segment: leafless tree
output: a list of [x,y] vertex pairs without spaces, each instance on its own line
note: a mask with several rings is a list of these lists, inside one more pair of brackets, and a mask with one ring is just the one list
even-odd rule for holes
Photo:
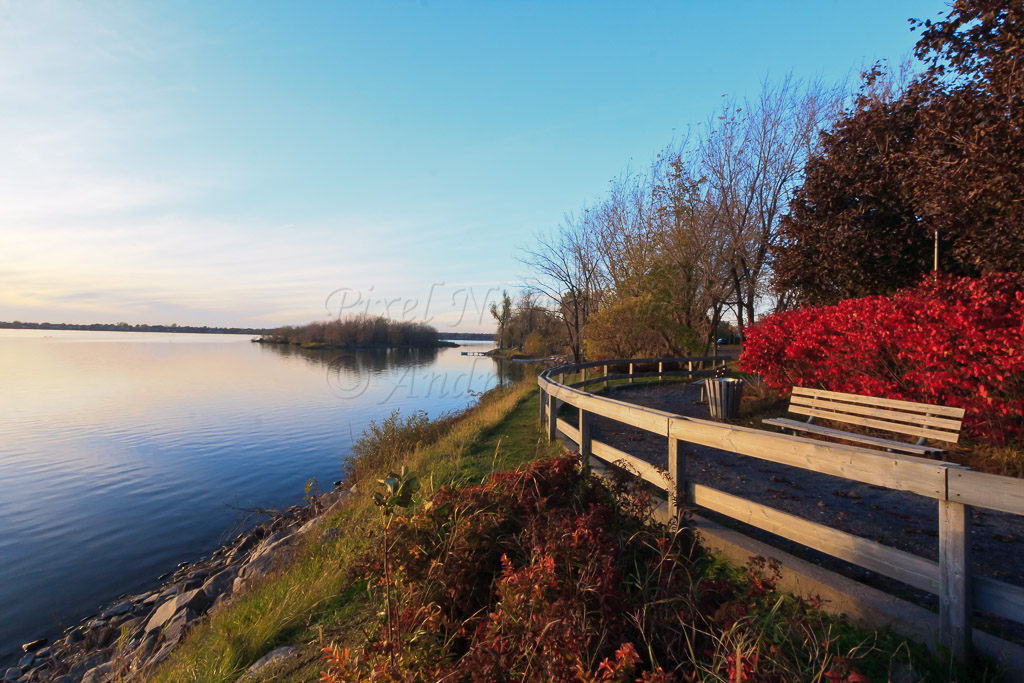
[[803,84],[789,76],[776,85],[765,82],[757,99],[726,100],[717,114],[709,120],[707,129],[698,142],[702,168],[709,184],[708,198],[724,225],[730,257],[731,303],[735,308],[740,333],[753,321],[759,305],[767,294],[768,253],[778,239],[781,214],[787,209],[791,195],[800,180],[806,159],[816,143],[822,124],[834,117],[842,101],[842,89],[824,87],[819,80]]
[[555,311],[563,323],[574,362],[581,362],[583,358],[583,332],[589,318],[598,308],[600,301],[599,266],[597,254],[589,229],[588,214],[584,213],[583,218],[578,219],[568,214],[556,231],[536,236],[536,246],[525,249],[518,260],[530,270],[525,282],[528,287],[551,301]]

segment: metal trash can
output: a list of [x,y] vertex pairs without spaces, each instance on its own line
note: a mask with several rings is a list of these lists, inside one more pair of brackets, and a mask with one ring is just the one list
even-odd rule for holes
[[742,396],[743,380],[728,378],[708,378],[705,385],[708,392],[708,402],[712,418],[719,419],[735,419],[739,417],[739,408]]

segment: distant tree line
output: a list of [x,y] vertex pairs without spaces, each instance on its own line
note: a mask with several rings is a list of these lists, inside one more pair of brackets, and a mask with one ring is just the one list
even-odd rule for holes
[[64,330],[109,331],[158,332],[185,333],[236,334],[256,335],[267,333],[268,329],[256,328],[194,326],[173,324],[169,325],[154,325],[140,324],[132,325],[126,322],[121,322],[110,324],[105,323],[83,324],[55,323],[44,322],[39,323],[16,321],[10,322],[0,321],[0,329],[31,329]]
[[[958,0],[941,22],[913,21],[922,34],[914,52],[925,70],[888,69],[878,64],[865,71],[859,91],[789,78],[763,85],[757,98],[724,99],[720,109],[682,141],[666,148],[647,169],[628,171],[612,182],[605,196],[541,235],[520,256],[529,273],[523,285],[559,324],[560,334],[548,341],[576,358],[704,354],[728,331],[722,322],[733,319],[738,337],[759,317],[798,306],[834,302],[848,297],[889,293],[920,281],[933,267],[935,240],[939,240],[939,270],[971,275],[1024,269],[1024,72],[1019,63],[1024,50],[1024,6],[1017,0]],[[512,321],[510,306],[492,308],[503,338]]]
[[333,320],[315,322],[302,326],[285,326],[264,334],[259,341],[263,343],[293,344],[308,347],[333,347],[348,348],[371,347],[434,347],[446,345],[434,327],[421,323],[390,320],[382,316],[359,314]]

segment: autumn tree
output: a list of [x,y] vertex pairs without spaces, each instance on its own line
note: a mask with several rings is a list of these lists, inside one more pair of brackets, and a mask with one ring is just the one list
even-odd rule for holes
[[934,240],[939,239],[940,270],[973,275],[991,271],[1024,269],[1024,73],[1019,65],[1024,46],[1024,5],[1006,0],[959,0],[941,22],[913,21],[922,32],[914,52],[927,68],[901,89],[878,89],[876,83],[891,75],[879,66],[869,71],[861,92],[828,133],[822,135],[820,149],[807,163],[804,185],[795,193],[774,258],[777,289],[794,292],[804,302],[829,303],[853,296],[888,293],[913,283],[933,267]]
[[499,349],[504,347],[506,339],[506,328],[511,317],[512,313],[512,303],[507,290],[503,290],[500,306],[495,302],[491,304],[489,311],[498,324],[498,329],[496,337],[497,345]]

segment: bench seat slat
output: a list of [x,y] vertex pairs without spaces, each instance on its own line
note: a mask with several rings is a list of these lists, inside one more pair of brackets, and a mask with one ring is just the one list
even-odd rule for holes
[[904,434],[955,443],[959,440],[959,434],[941,431],[894,422],[835,413],[831,411],[821,410],[791,405],[789,411],[791,413],[826,419],[831,419],[861,426],[869,427]]
[[783,418],[763,419],[763,423],[794,430],[805,431],[832,437],[869,444],[916,454],[938,454],[945,453],[944,449],[896,441],[865,435],[856,434],[795,420]]
[[957,431],[961,428],[961,421],[951,419],[918,414],[912,414],[898,410],[878,408],[852,403],[841,402],[825,398],[794,395],[791,400],[791,405],[799,405],[822,410],[833,410],[839,413],[848,413],[923,426],[941,428]]
[[880,398],[825,390],[801,387],[793,387],[793,395],[827,398],[836,400],[898,409],[906,411],[961,419],[966,411],[962,408],[919,403],[900,400]]

